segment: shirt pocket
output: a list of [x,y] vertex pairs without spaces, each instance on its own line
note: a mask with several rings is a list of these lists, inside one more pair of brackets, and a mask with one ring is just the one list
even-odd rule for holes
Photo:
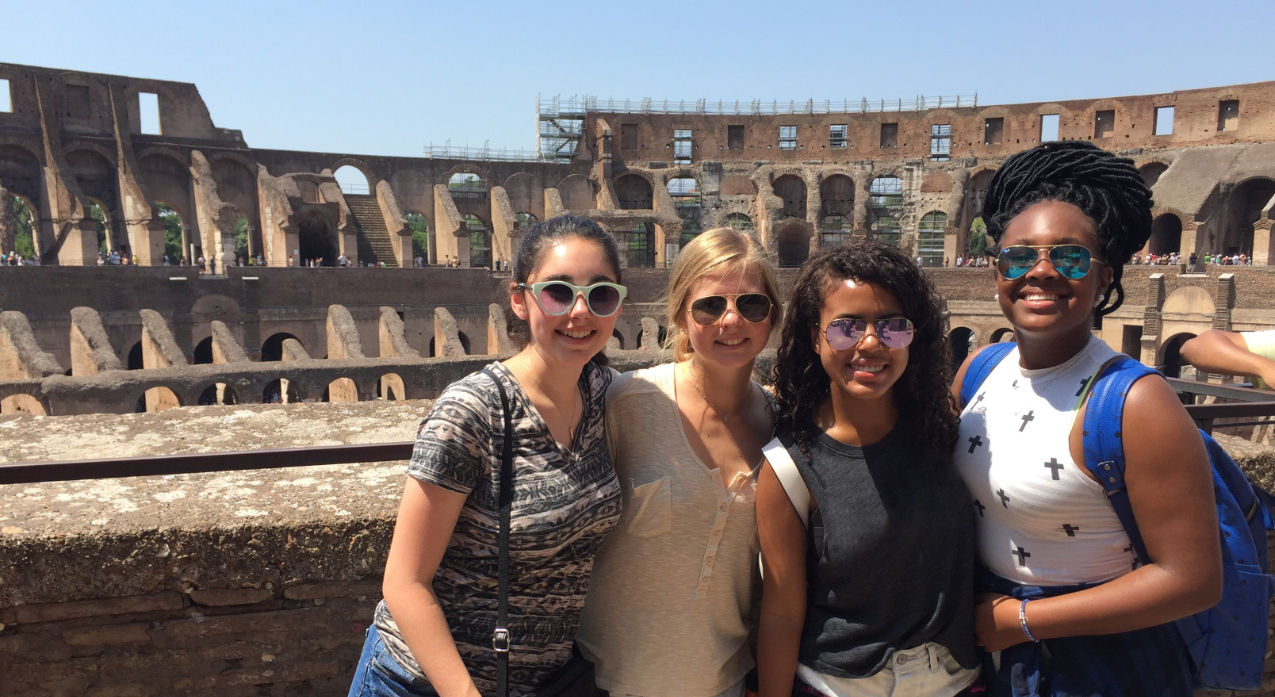
[[627,533],[639,538],[651,538],[669,532],[671,528],[671,479],[666,476],[651,482],[639,485],[633,482],[631,496],[628,502],[626,513],[628,519],[625,525]]

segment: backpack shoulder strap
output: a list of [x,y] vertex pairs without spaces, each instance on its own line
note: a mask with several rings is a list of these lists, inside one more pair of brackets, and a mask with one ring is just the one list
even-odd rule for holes
[[1157,371],[1123,355],[1101,369],[1093,378],[1082,429],[1085,465],[1103,486],[1104,492],[1130,539],[1134,552],[1141,563],[1150,563],[1129,499],[1125,482],[1125,458],[1121,431],[1124,406],[1128,392],[1136,381]]
[[498,593],[497,622],[492,634],[492,646],[497,655],[496,693],[499,697],[508,697],[509,692],[508,677],[508,667],[510,643],[510,633],[508,629],[508,616],[510,573],[510,538],[511,514],[514,490],[513,483],[513,439],[514,433],[508,395],[501,381],[491,369],[485,368],[481,371],[492,380],[498,390],[503,414],[503,430],[500,473],[498,483],[499,526],[498,531]]
[[1004,342],[988,345],[973,358],[963,378],[961,389],[961,405],[962,409],[972,400],[980,387],[992,371],[1017,345],[1013,342]]
[[761,449],[764,456],[771,466],[788,496],[804,526],[809,527],[809,514],[810,494],[809,489],[801,475],[791,455],[777,436]]

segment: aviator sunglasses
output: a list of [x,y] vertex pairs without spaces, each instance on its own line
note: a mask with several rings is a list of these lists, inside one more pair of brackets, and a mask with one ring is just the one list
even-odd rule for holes
[[1078,244],[1062,244],[1060,245],[1015,245],[1001,249],[996,257],[997,267],[1001,275],[1008,280],[1015,280],[1027,274],[1046,253],[1051,264],[1059,274],[1071,280],[1077,280],[1086,276],[1090,270],[1093,262],[1106,263],[1094,258],[1090,249]]
[[583,294],[590,312],[597,317],[609,317],[617,312],[628,292],[625,286],[609,282],[601,282],[586,286],[579,286],[563,281],[555,280],[530,284],[518,283],[517,288],[531,291],[533,298],[542,311],[551,316],[562,316],[570,312],[578,296]]
[[754,324],[762,323],[771,315],[772,301],[767,295],[759,293],[746,293],[735,295],[712,295],[699,298],[692,302],[690,309],[692,317],[696,323],[702,326],[709,326],[717,322],[727,311],[729,304],[729,298],[734,298],[735,311],[744,319]]
[[[869,321],[864,319],[841,318],[831,321],[824,331],[828,346],[836,351],[843,351],[856,347],[866,334]],[[910,345],[914,337],[914,327],[911,321],[905,318],[889,318],[872,321],[876,336],[881,343],[891,349],[903,349]]]

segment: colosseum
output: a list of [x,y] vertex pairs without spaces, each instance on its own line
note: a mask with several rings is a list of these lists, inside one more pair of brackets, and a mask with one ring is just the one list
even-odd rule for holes
[[[414,157],[253,149],[238,130],[217,127],[194,84],[0,64],[0,250],[11,251],[23,235],[43,264],[0,271],[0,397],[3,410],[41,413],[120,412],[213,402],[349,400],[430,396],[436,381],[421,379],[435,359],[464,354],[499,354],[509,341],[499,308],[504,270],[524,224],[568,212],[594,218],[621,241],[633,300],[617,327],[614,350],[653,349],[662,331],[658,300],[668,266],[686,241],[707,227],[723,225],[751,231],[787,267],[796,267],[815,249],[861,235],[893,240],[917,256],[937,279],[948,301],[954,353],[1007,336],[986,271],[952,267],[981,242],[980,204],[991,174],[1012,153],[1049,140],[1089,140],[1135,161],[1155,195],[1154,233],[1143,254],[1246,255],[1252,266],[1138,266],[1126,270],[1127,303],[1099,331],[1111,346],[1176,372],[1180,342],[1210,326],[1244,330],[1275,327],[1270,291],[1275,188],[1275,82],[1040,104],[982,105],[974,97],[923,97],[896,101],[682,102],[547,99],[539,102],[535,153],[433,149]],[[99,257],[114,252],[133,264],[99,266]]]

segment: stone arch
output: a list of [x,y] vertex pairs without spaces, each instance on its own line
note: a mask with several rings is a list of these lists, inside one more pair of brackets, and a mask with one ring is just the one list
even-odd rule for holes
[[831,216],[838,216],[853,220],[854,213],[855,184],[852,178],[842,173],[837,173],[824,177],[820,183],[821,220]]
[[1182,359],[1180,352],[1182,345],[1188,340],[1196,337],[1194,333],[1182,332],[1171,337],[1160,346],[1157,357],[1157,367],[1169,378],[1180,378],[1182,367],[1188,364]]
[[538,178],[527,172],[518,172],[507,178],[502,185],[506,192],[511,208],[516,211],[528,211],[538,219],[544,218],[544,186]]
[[1161,255],[1182,252],[1180,248],[1181,243],[1182,221],[1178,216],[1171,213],[1166,213],[1158,216],[1153,220],[1152,231],[1148,244],[1148,250],[1149,254]]
[[[787,217],[805,219],[807,208],[807,189],[806,182],[801,178],[792,174],[784,174],[771,181],[772,192],[784,202],[779,214],[781,219]],[[776,235],[778,239],[778,229]]]
[[323,393],[320,401],[327,402],[355,402],[359,401],[359,394],[357,383],[351,378],[342,376],[337,378],[329,383]]
[[463,221],[469,233],[469,266],[479,268],[490,268],[492,259],[491,250],[491,228],[477,215],[470,213],[463,216]]
[[460,174],[475,174],[484,182],[491,182],[493,178],[488,170],[473,162],[468,162],[456,165],[444,172],[442,179],[443,182],[450,182],[455,175]]
[[1153,160],[1139,166],[1138,170],[1142,177],[1148,188],[1153,188],[1162,174],[1168,169],[1169,165],[1160,161]]
[[173,390],[166,386],[158,386],[147,389],[139,398],[135,408],[136,413],[156,413],[183,406],[177,393]]
[[201,391],[197,403],[201,406],[211,406],[234,405],[240,404],[240,400],[237,392],[233,387],[226,383],[219,382],[208,386]]
[[620,349],[623,350],[624,348],[624,342],[625,340],[623,335],[618,328],[613,328],[612,337],[615,338],[618,343]]
[[617,177],[614,181],[614,188],[617,204],[621,209],[632,210],[649,210],[653,208],[653,188],[651,182],[646,177],[639,174],[630,172]]
[[1110,98],[1104,98],[1091,103],[1080,115],[1082,122],[1081,130],[1082,136],[1077,139],[1088,140],[1095,140],[1095,120],[1097,112],[1107,110],[1114,111],[1114,120],[1110,136],[1106,136],[1114,143],[1121,130],[1129,130],[1131,119],[1128,110],[1123,103],[1116,99]]
[[318,208],[308,208],[297,212],[296,217],[300,255],[299,263],[304,264],[309,260],[322,258],[324,265],[334,265],[338,255],[338,249],[336,227]]
[[1010,342],[1014,341],[1014,332],[1012,327],[1001,327],[993,331],[989,337],[989,343],[993,343]]
[[267,384],[263,390],[262,397],[262,403],[300,403],[303,399],[295,381],[283,379],[277,379]]
[[1207,290],[1196,286],[1183,286],[1171,292],[1165,300],[1161,310],[1161,315],[1183,315],[1212,316],[1216,310],[1214,299]]
[[395,373],[388,373],[381,376],[378,382],[378,395],[380,399],[388,401],[401,401],[407,398],[405,384],[401,376]]
[[262,362],[283,360],[283,350],[282,345],[285,340],[290,339],[301,343],[297,337],[289,333],[281,332],[272,335],[263,342],[261,348],[261,360]]
[[925,267],[940,267],[943,263],[945,236],[948,218],[945,212],[935,210],[927,213],[921,218],[918,227],[918,233],[917,256],[922,258]]
[[12,193],[23,196],[30,203],[38,204],[41,200],[43,171],[40,159],[35,153],[20,145],[5,144],[0,146],[0,186]]
[[119,212],[118,181],[118,174],[113,157],[103,154],[100,148],[94,145],[76,149],[67,153],[65,157],[69,170],[70,176],[74,178],[85,196],[102,202],[108,211]]
[[4,415],[24,413],[43,416],[48,414],[47,407],[40,399],[32,395],[24,393],[16,393],[0,400],[0,415]]
[[[657,345],[654,350],[658,350],[665,346],[667,335],[666,327],[662,325],[657,325]],[[644,347],[642,340],[644,332],[639,332],[636,341],[636,348],[640,350],[648,347]]]
[[250,164],[246,164],[242,158],[228,153],[215,157],[211,161],[213,179],[217,184],[217,194],[221,200],[234,205],[239,210],[239,214],[247,219],[250,230],[248,237],[248,253],[254,255],[261,251],[261,226],[257,219],[257,169]]
[[213,357],[213,338],[210,335],[198,343],[194,349],[192,359],[194,364],[211,364],[214,362]]
[[126,366],[127,370],[140,370],[144,369],[143,349],[141,341],[137,341],[132,347],[127,355]]
[[788,218],[777,223],[775,227],[775,236],[780,266],[785,267],[794,267],[799,266],[808,259],[812,232],[809,224],[803,218]]
[[1275,196],[1275,179],[1262,176],[1248,178],[1236,184],[1227,197],[1223,205],[1214,216],[1218,219],[1215,229],[1218,241],[1214,250],[1229,255],[1240,253],[1252,256],[1254,249],[1254,238],[1255,224],[1259,221],[1262,212]]
[[346,164],[334,170],[333,175],[343,194],[352,195],[369,195],[372,191],[369,180],[362,170],[352,165]]
[[953,328],[949,333],[948,341],[952,356],[953,375],[960,366],[977,345],[977,336],[973,329],[962,326]]
[[981,216],[983,203],[989,183],[996,170],[991,167],[981,167],[972,172],[965,185],[963,197],[960,208],[960,218],[958,227],[957,254],[962,256],[966,254],[970,230],[975,220]]
[[343,167],[348,166],[352,167],[360,172],[365,178],[369,188],[369,192],[374,190],[376,185],[381,179],[369,165],[365,161],[358,158],[350,157],[342,157],[331,164],[329,168],[334,173]]

